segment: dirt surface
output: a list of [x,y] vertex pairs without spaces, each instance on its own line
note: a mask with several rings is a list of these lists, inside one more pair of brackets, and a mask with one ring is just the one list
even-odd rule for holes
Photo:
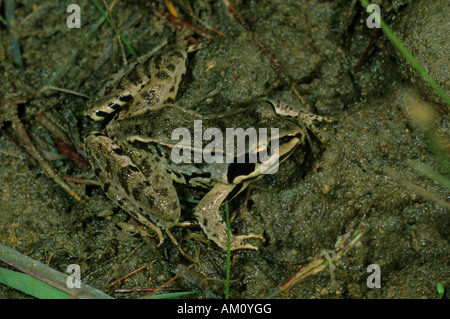
[[[367,14],[357,2],[353,7],[349,1],[266,1],[230,1],[259,39],[279,62],[294,86],[317,114],[334,117],[335,122],[320,125],[329,140],[322,144],[312,136],[312,144],[297,151],[282,164],[278,173],[264,178],[251,185],[246,212],[242,215],[246,192],[229,203],[231,213],[238,216],[232,223],[233,233],[262,233],[266,239],[258,251],[233,251],[231,297],[256,298],[267,295],[304,265],[322,254],[332,256],[338,239],[364,228],[364,235],[335,266],[303,280],[276,298],[437,298],[436,283],[444,283],[448,299],[450,250],[449,190],[411,167],[411,161],[420,162],[445,176],[442,162],[430,145],[430,133],[449,154],[449,106],[418,85],[421,80],[414,74],[383,35],[377,37],[358,73],[354,72],[376,31],[365,26]],[[158,249],[156,240],[129,231],[130,217],[108,200],[99,188],[73,186],[77,191],[86,192],[86,205],[66,193],[25,153],[8,138],[5,131],[15,135],[11,123],[15,119],[9,107],[17,108],[19,118],[38,147],[60,174],[81,178],[93,178],[93,173],[54,151],[41,140],[53,141],[48,132],[38,124],[30,110],[39,109],[66,131],[82,155],[81,137],[97,126],[82,116],[88,99],[61,92],[48,91],[16,106],[2,102],[2,132],[0,136],[0,242],[64,273],[69,264],[80,264],[84,282],[119,298],[136,298],[142,293],[118,293],[113,289],[152,288],[161,286],[189,263],[168,238]],[[16,1],[16,22],[11,31],[0,22],[1,95],[4,100],[29,94],[42,87],[77,49],[79,53],[54,85],[93,97],[106,78],[122,66],[122,57],[113,29],[106,22],[83,43],[83,38],[101,16],[91,1],[83,1],[80,30],[66,27],[66,1]],[[202,113],[220,113],[241,106],[262,95],[297,103],[289,85],[221,1],[198,0],[190,2],[194,12],[205,24],[195,21],[180,1],[172,1],[184,20],[191,22],[214,36],[202,49],[189,54],[188,68],[177,103]],[[441,25],[443,11],[448,18],[448,4],[443,1],[379,1],[383,16],[400,36],[415,35],[405,42],[445,91],[449,92],[448,25]],[[165,41],[187,46],[189,36],[202,41],[202,37],[185,28],[174,27],[152,10],[151,1],[118,1],[112,12],[116,25],[140,56]],[[224,297],[223,284],[226,274],[226,254],[205,239],[199,227],[175,228],[171,231],[185,250],[199,262],[191,266],[201,276],[213,279],[201,288],[185,278],[177,279],[161,293],[204,289],[199,298]],[[19,73],[9,50],[11,34],[18,39],[24,63],[24,76]],[[381,288],[367,288],[367,266],[377,263],[381,272]],[[0,298],[19,298],[27,296],[0,284]],[[112,287],[106,285],[144,265],[145,269]],[[192,220],[193,204],[183,201],[183,220]],[[201,193],[180,187],[180,195],[200,199]],[[206,28],[207,23],[226,34],[221,36]],[[421,23],[423,12],[430,23]]]

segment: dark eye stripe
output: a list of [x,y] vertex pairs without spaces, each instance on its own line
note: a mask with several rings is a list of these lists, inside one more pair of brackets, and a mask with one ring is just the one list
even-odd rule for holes
[[95,111],[96,116],[104,118],[108,116],[109,114],[109,113],[97,110],[96,113]]
[[113,102],[108,102],[107,106],[108,104],[108,108],[109,107],[115,111],[119,109],[120,107],[121,106]]
[[119,148],[114,148],[112,151],[116,154],[120,156],[122,156],[126,154]]
[[128,165],[128,169],[135,172],[139,172],[139,170],[136,166],[130,165]]
[[133,96],[131,95],[122,95],[124,96],[119,96],[118,99],[123,102],[128,102],[132,100],[133,98]]
[[103,133],[99,132],[92,132],[94,133],[90,133],[89,136],[95,136],[96,137],[105,136]]
[[249,156],[249,154],[245,154],[245,158],[244,163],[238,163],[236,158],[235,158],[233,163],[232,163],[228,166],[227,179],[230,184],[232,184],[235,178],[239,176],[246,176],[252,173],[255,169],[255,163],[250,163]]

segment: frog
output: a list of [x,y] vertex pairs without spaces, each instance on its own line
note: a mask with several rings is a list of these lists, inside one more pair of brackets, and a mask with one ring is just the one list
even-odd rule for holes
[[[258,246],[251,244],[248,239],[265,240],[261,234],[227,234],[226,223],[220,213],[220,207],[243,190],[251,183],[263,177],[274,166],[274,157],[278,165],[298,148],[304,146],[307,133],[296,120],[296,113],[269,99],[259,98],[230,112],[218,114],[202,114],[179,106],[175,103],[182,78],[186,72],[187,52],[178,46],[169,46],[128,67],[127,71],[121,71],[119,78],[110,81],[101,89],[101,93],[86,108],[85,115],[94,121],[106,122],[104,131],[92,131],[84,140],[85,149],[92,167],[107,197],[141,223],[155,231],[162,243],[164,239],[162,229],[170,235],[169,229],[180,224],[181,206],[174,183],[186,185],[190,187],[206,189],[206,193],[194,209],[194,215],[206,237],[223,250],[253,249],[258,251]],[[182,128],[192,136],[196,136],[193,123],[200,123],[203,133],[213,127],[225,132],[227,128],[241,128],[244,132],[248,129],[277,128],[276,134],[269,134],[265,144],[247,145],[243,148],[231,147],[226,150],[233,152],[233,161],[174,161],[174,155],[182,151],[200,158],[208,152],[218,158],[224,154],[220,147],[211,149],[211,140],[203,139],[201,143],[183,144],[172,135],[175,130]],[[250,156],[275,149],[275,144],[277,148],[268,161],[249,161]]]

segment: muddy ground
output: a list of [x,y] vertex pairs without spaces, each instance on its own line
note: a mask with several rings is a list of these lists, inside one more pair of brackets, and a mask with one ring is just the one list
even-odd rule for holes
[[[305,279],[276,298],[437,298],[436,283],[443,283],[448,293],[450,284],[449,267],[449,190],[411,167],[411,161],[420,162],[445,176],[444,161],[433,153],[428,133],[432,132],[441,147],[449,151],[449,108],[428,87],[382,34],[377,37],[358,73],[354,72],[376,31],[365,26],[367,15],[358,2],[305,0],[232,1],[234,7],[283,68],[297,90],[317,114],[334,117],[335,122],[320,125],[329,140],[322,144],[312,136],[312,146],[305,145],[282,164],[278,173],[252,183],[245,213],[241,216],[246,197],[244,192],[229,204],[230,212],[239,216],[231,223],[233,232],[264,234],[265,243],[254,241],[260,251],[233,251],[231,297],[262,298],[314,258],[325,252],[332,256],[338,238],[364,228],[364,235],[335,266]],[[99,188],[74,186],[77,191],[86,191],[86,204],[77,201],[51,180],[37,164],[5,135],[5,130],[13,135],[10,113],[2,101],[2,132],[0,136],[0,242],[65,273],[68,264],[80,264],[84,282],[119,298],[136,298],[142,293],[117,293],[115,289],[158,287],[170,279],[182,265],[190,264],[168,239],[158,249],[156,240],[128,231],[129,216],[109,201]],[[241,106],[262,95],[297,103],[289,85],[252,40],[249,34],[233,17],[221,1],[191,0],[194,13],[204,22],[223,32],[225,36],[217,35],[204,24],[195,21],[181,1],[173,1],[181,16],[214,36],[206,39],[184,28],[174,27],[154,13],[149,1],[118,2],[112,12],[116,25],[140,56],[165,41],[187,46],[189,37],[208,41],[205,47],[189,55],[188,70],[176,103],[202,113],[220,113]],[[11,32],[0,22],[2,63],[0,85],[2,100],[24,96],[42,87],[77,49],[80,53],[54,85],[92,96],[109,76],[122,66],[122,58],[113,29],[106,22],[82,44],[82,39],[101,16],[91,1],[81,4],[81,29],[71,29],[66,26],[66,1],[15,1],[16,25]],[[383,16],[441,87],[449,94],[449,47],[448,4],[443,1],[403,1],[379,1]],[[82,136],[97,127],[81,115],[88,100],[67,93],[48,91],[17,106],[19,118],[42,153],[52,159],[52,164],[60,174],[82,178],[93,178],[92,172],[55,152],[40,139],[53,140],[31,114],[31,108],[42,110],[69,134],[81,153]],[[198,227],[172,229],[173,234],[188,253],[199,261],[191,267],[202,276],[214,279],[204,286],[198,298],[223,297],[222,282],[226,275],[226,254],[205,239]],[[24,64],[24,75],[20,74],[9,50],[11,33],[18,39]],[[368,288],[366,282],[370,263],[380,265],[382,288]],[[161,293],[199,290],[192,281],[180,277]],[[21,298],[27,296],[0,285],[0,298]],[[111,288],[106,285],[143,265],[148,267]],[[183,201],[183,220],[191,220],[193,204]],[[182,195],[199,199],[202,194],[179,187]],[[5,4],[0,1],[3,18]]]

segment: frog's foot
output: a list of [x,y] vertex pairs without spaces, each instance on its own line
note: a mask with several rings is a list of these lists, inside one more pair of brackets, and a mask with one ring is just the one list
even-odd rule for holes
[[137,212],[134,215],[135,218],[142,224],[148,227],[155,232],[159,240],[159,243],[157,247],[160,247],[164,240],[163,234],[162,233],[160,229],[141,214]]
[[[227,250],[227,233],[226,224],[219,213],[219,208],[227,196],[233,189],[236,185],[225,184],[219,183],[214,186],[204,197],[195,209],[195,215],[201,227],[209,239],[213,241],[221,248],[225,251]],[[256,246],[243,242],[247,239],[252,238],[265,239],[260,235],[255,234],[235,235],[230,234],[230,250],[245,249],[250,249],[259,250]]]
[[325,143],[327,139],[319,129],[315,126],[314,122],[332,122],[335,120],[331,117],[321,116],[317,115],[296,104],[292,105],[286,103],[278,100],[270,99],[264,100],[271,105],[274,109],[277,114],[288,117],[295,118],[299,121],[299,123],[302,128],[306,128],[310,131],[317,137],[320,142]]
[[334,121],[334,119],[330,117],[322,116],[307,112],[300,112],[298,116],[298,120],[304,123],[304,124],[316,137],[321,143],[326,143],[327,139],[317,126],[315,126],[314,122],[327,122],[329,123]]
[[[258,247],[255,246],[251,244],[245,243],[244,242],[245,239],[252,238],[256,238],[261,240],[264,241],[263,235],[255,234],[237,235],[237,236],[230,234],[230,250],[245,249],[249,249],[258,250]],[[216,242],[223,250],[227,250],[227,243],[225,240],[225,243],[220,242],[220,245]]]

